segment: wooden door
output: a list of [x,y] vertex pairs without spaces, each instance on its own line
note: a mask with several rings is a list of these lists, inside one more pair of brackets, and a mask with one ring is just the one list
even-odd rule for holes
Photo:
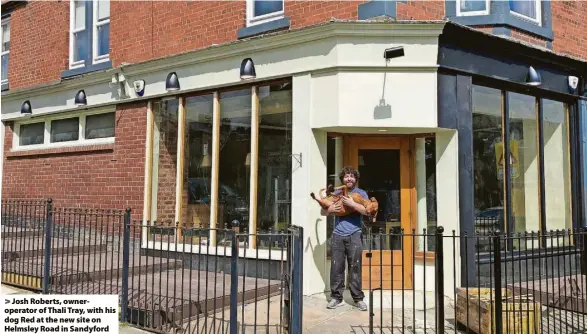
[[[345,139],[345,164],[358,169],[361,176],[357,187],[366,191],[369,197],[375,197],[379,203],[379,211],[374,222],[366,218],[364,226],[371,229],[371,235],[368,234],[368,229],[364,228],[363,236],[364,242],[362,265],[362,283],[363,289],[372,289],[380,287],[385,290],[396,289],[412,289],[413,275],[413,236],[399,236],[403,227],[405,235],[411,233],[411,196],[413,187],[409,149],[410,141],[408,137],[376,137],[352,136]],[[373,255],[368,257],[369,252]]]

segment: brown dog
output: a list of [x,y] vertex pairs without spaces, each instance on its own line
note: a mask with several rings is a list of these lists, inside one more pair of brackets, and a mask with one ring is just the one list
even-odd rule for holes
[[[319,191],[320,198],[317,198],[313,192],[310,194],[313,199],[317,201],[322,208],[327,209],[332,204],[342,200],[342,197],[349,197],[348,188],[344,185],[335,188],[333,185],[328,185],[328,187]],[[373,197],[369,200],[362,197],[361,194],[353,193],[349,195],[355,202],[364,206],[369,216],[375,221],[378,208],[378,201]],[[346,216],[356,211],[343,205],[340,212],[335,213],[336,216]],[[343,189],[342,194],[335,195],[333,191]],[[326,196],[322,196],[322,194],[326,189]]]

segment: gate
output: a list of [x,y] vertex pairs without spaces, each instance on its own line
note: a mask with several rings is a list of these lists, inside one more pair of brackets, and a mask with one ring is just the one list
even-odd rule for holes
[[[295,226],[273,233],[243,234],[235,230],[201,228],[188,224],[152,222],[132,219],[130,210],[96,210],[57,208],[49,201],[2,201],[2,282],[38,291],[44,294],[118,294],[120,321],[154,332],[204,332],[241,333],[262,331],[268,333],[302,333],[302,252],[303,228]],[[215,233],[217,242],[213,245],[208,242],[209,233]],[[263,247],[248,248],[249,239]]]

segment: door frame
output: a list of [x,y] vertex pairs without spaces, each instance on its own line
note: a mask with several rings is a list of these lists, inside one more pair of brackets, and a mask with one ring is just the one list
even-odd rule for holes
[[[415,208],[416,200],[415,177],[415,163],[413,155],[415,140],[413,135],[394,136],[390,135],[383,136],[371,135],[343,135],[343,164],[358,169],[359,165],[358,153],[359,149],[400,149],[400,172],[401,226],[406,234],[411,234],[416,225]],[[389,270],[395,273],[397,272],[391,267],[391,256],[397,264],[402,257],[402,251],[371,251],[372,256],[369,260],[366,255],[369,251],[363,249],[363,268],[370,268],[364,260],[371,261],[371,272],[375,269],[381,273],[383,266],[390,266]],[[414,237],[407,236],[403,241],[403,257],[402,261],[403,271],[403,289],[411,289],[413,285],[414,261]],[[402,289],[401,285],[396,287],[393,280],[389,284],[382,286],[383,290]],[[364,288],[374,280],[372,279],[362,283]],[[379,282],[375,282],[375,287],[379,286]],[[369,289],[373,287],[371,283]]]

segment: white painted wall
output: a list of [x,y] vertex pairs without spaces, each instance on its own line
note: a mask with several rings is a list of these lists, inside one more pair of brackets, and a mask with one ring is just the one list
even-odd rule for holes
[[379,68],[378,71],[339,71],[328,73],[322,73],[313,77],[313,109],[312,128],[352,127],[381,128],[437,128],[437,84],[436,69],[424,71],[413,71],[409,70],[384,72],[386,68]]
[[[457,235],[460,235],[459,222],[459,193],[458,170],[459,155],[458,146],[458,134],[456,130],[442,130],[436,133],[436,166],[437,176],[436,180],[437,192],[437,210],[438,226],[444,226],[444,236],[452,235],[453,229]],[[461,266],[459,257],[453,259],[453,246],[449,238],[444,238],[444,255],[445,280],[444,291],[446,296],[453,296],[453,287],[460,285]],[[455,254],[460,254],[460,247],[458,241],[455,245]],[[452,273],[452,268],[455,268],[456,272]],[[453,282],[456,277],[457,282]]]
[[303,287],[305,295],[323,292],[329,283],[326,274],[326,219],[320,215],[320,208],[310,196],[310,192],[316,192],[323,186],[326,173],[326,132],[318,130],[312,131],[309,126],[311,109],[310,107],[312,95],[310,74],[293,76],[293,120],[292,135],[295,139],[292,144],[292,154],[302,154],[302,164],[301,168],[293,159],[292,184],[292,224],[304,227],[304,263],[303,267],[304,277]]

